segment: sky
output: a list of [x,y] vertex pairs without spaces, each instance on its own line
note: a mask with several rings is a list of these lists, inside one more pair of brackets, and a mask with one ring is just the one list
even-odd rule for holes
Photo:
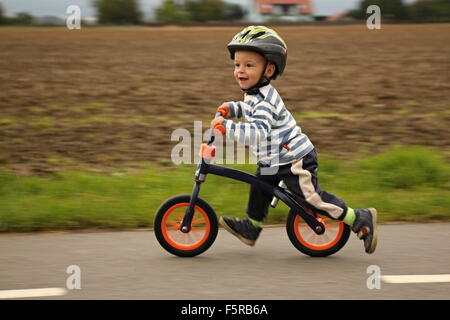
[[[35,16],[45,16],[49,15],[62,17],[66,16],[66,8],[71,5],[78,5],[81,9],[82,17],[90,17],[95,16],[95,12],[92,6],[91,7],[92,0],[0,0],[6,13],[11,15],[20,12],[27,12]],[[313,0],[314,2],[316,15],[331,15],[351,9],[356,8],[361,0]],[[153,17],[150,13],[164,0],[139,0],[141,8],[147,18]],[[244,7],[248,6],[252,0],[226,0],[226,2],[241,4]]]

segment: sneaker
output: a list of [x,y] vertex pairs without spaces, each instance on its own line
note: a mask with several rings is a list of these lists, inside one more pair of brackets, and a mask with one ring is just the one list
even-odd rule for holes
[[363,240],[366,253],[370,254],[374,252],[376,248],[377,244],[377,211],[373,207],[368,209],[355,209],[356,218],[354,223],[352,227],[353,232],[357,233],[358,238]]
[[250,246],[254,246],[257,239],[262,229],[261,227],[254,226],[252,222],[247,218],[243,219],[243,220],[224,217],[220,217],[219,224],[225,229],[240,239],[241,241]]

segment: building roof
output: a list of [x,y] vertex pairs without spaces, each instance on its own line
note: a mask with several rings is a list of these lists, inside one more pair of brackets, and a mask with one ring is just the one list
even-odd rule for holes
[[273,5],[298,5],[299,9],[298,14],[313,14],[314,10],[312,0],[255,0],[255,6],[258,13],[265,14],[271,14],[272,12]]
[[349,12],[340,12],[342,13],[337,13],[333,15],[326,18],[325,21],[334,21],[350,20],[353,18],[349,17]]

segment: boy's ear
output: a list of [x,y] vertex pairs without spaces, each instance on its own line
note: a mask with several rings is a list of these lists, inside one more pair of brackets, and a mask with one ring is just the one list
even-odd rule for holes
[[275,65],[272,63],[270,61],[266,69],[265,76],[270,79],[274,74],[276,69]]

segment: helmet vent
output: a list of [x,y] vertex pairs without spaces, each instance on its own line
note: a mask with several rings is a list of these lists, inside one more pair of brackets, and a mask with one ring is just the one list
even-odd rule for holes
[[261,32],[259,32],[253,35],[250,39],[252,40],[257,38],[267,33],[263,31]]
[[248,30],[243,34],[241,36],[242,39],[246,37],[251,30]]

